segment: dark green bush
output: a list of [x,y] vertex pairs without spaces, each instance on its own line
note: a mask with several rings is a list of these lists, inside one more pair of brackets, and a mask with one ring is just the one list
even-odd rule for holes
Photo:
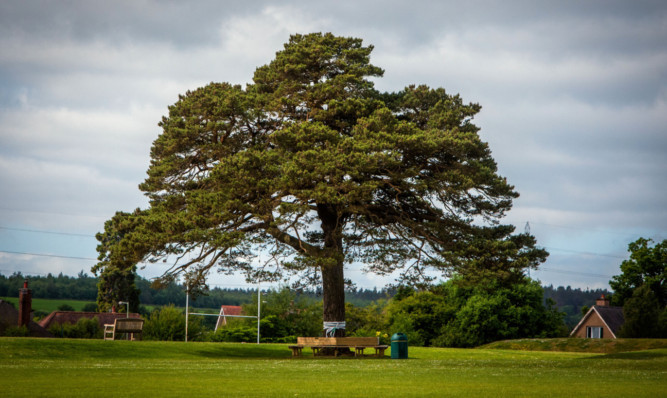
[[28,328],[24,325],[22,326],[11,326],[5,329],[4,334],[4,336],[9,337],[25,337],[29,336],[29,332]]
[[92,318],[80,318],[76,324],[66,323],[62,324],[56,323],[52,325],[48,329],[48,331],[57,337],[70,338],[82,338],[95,339],[102,338],[103,332],[99,325],[97,317]]
[[[181,341],[185,339],[185,316],[183,312],[172,305],[154,310],[151,314],[149,319],[145,322],[143,330],[143,339],[148,340],[173,341]],[[201,318],[190,317],[188,324],[188,340],[192,341],[203,340],[205,337]]]
[[246,327],[240,326],[242,327],[227,327],[221,328],[214,332],[209,335],[208,340],[212,342],[256,342],[257,336],[257,328]]

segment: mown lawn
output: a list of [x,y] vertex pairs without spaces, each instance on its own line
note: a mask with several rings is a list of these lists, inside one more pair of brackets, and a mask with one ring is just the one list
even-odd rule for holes
[[362,358],[313,358],[307,349],[303,358],[292,358],[286,345],[164,342],[149,342],[16,338],[0,338],[0,397],[26,397],[95,396],[99,397],[156,396],[282,396],[384,396],[393,397],[414,396],[569,397],[583,394],[588,397],[655,397],[664,396],[667,389],[667,349],[602,354],[523,351],[495,349],[450,349],[409,347],[409,360]]
[[507,349],[516,350],[539,351],[583,352],[592,353],[603,353],[608,354],[632,351],[637,351],[666,348],[667,350],[667,339],[592,339],[570,338],[552,338],[550,339],[520,339],[494,342],[481,347],[483,349]]

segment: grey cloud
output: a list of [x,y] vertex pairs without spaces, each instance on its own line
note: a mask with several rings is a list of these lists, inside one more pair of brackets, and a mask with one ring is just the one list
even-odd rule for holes
[[[630,231],[620,239],[611,239],[596,232],[574,234],[547,226],[536,231],[540,245],[595,252],[624,251],[629,239],[638,234],[660,235],[667,224],[666,198],[667,108],[667,8],[662,1],[460,2],[346,1],[331,3],[297,1],[252,3],[204,1],[189,4],[174,1],[110,2],[0,2],[0,144],[0,218],[11,225],[57,229],[98,231],[115,210],[129,211],[146,203],[136,186],[144,179],[151,142],[160,134],[156,124],[179,94],[214,81],[249,82],[256,67],[270,61],[291,33],[321,31],[363,38],[365,43],[376,45],[371,61],[387,71],[377,82],[379,90],[396,91],[411,83],[424,83],[460,93],[465,101],[480,102],[484,109],[477,118],[483,140],[488,141],[501,171],[521,194],[507,220],[521,227],[528,221],[590,229]],[[609,274],[620,262],[554,252],[545,268],[590,267]],[[544,280],[581,286],[586,281],[562,274],[543,272]],[[45,269],[48,258],[13,258],[21,266]],[[0,233],[0,244],[21,245],[19,237]],[[79,254],[79,245],[59,242],[61,250]],[[55,250],[54,244],[45,241],[31,250]],[[0,269],[12,261],[0,255]],[[94,242],[81,250],[94,254]],[[62,261],[54,261],[51,268],[66,267]],[[69,265],[73,275],[83,267]]]
[[250,8],[242,7],[240,2],[199,1],[195,3],[175,1],[117,1],[113,2],[94,0],[92,1],[51,1],[3,2],[0,8],[0,32],[17,37],[42,40],[103,41],[122,45],[135,42],[162,43],[166,42],[178,47],[206,46],[217,41],[219,28],[229,17],[254,11]]

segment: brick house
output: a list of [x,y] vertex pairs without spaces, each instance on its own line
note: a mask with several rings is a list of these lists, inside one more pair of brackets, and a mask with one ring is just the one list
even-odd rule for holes
[[32,291],[28,287],[28,279],[24,281],[23,287],[19,289],[19,307],[17,311],[12,305],[0,299],[0,335],[4,335],[6,329],[10,327],[20,327],[25,326],[28,330],[29,335],[33,337],[53,337],[53,335],[32,320]]
[[[4,335],[6,328],[20,326],[19,319],[19,311],[14,308],[14,306],[7,302],[0,300],[0,336]],[[26,324],[24,324],[27,328],[31,337],[53,337],[53,335],[36,323],[31,320]]]
[[610,300],[603,295],[602,297],[596,300],[596,304],[592,306],[573,330],[570,334],[570,337],[587,338],[596,338],[615,339],[624,322],[623,307],[618,307],[610,306]]

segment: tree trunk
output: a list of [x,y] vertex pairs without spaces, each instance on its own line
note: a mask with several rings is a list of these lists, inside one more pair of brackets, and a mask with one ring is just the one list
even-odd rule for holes
[[[323,322],[345,322],[345,306],[344,273],[343,268],[344,258],[342,238],[343,223],[339,214],[335,206],[325,205],[318,205],[318,216],[322,222],[321,226],[324,234],[324,245],[331,264],[321,266],[323,297]],[[345,337],[345,329],[337,328],[334,334],[335,337]],[[326,332],[323,326],[323,336]]]
[[[345,296],[344,287],[343,266],[342,261],[334,266],[328,267],[322,267],[323,307],[323,322],[345,322]],[[337,328],[334,334],[335,337],[345,337],[345,329]],[[323,334],[326,332],[323,329]]]

